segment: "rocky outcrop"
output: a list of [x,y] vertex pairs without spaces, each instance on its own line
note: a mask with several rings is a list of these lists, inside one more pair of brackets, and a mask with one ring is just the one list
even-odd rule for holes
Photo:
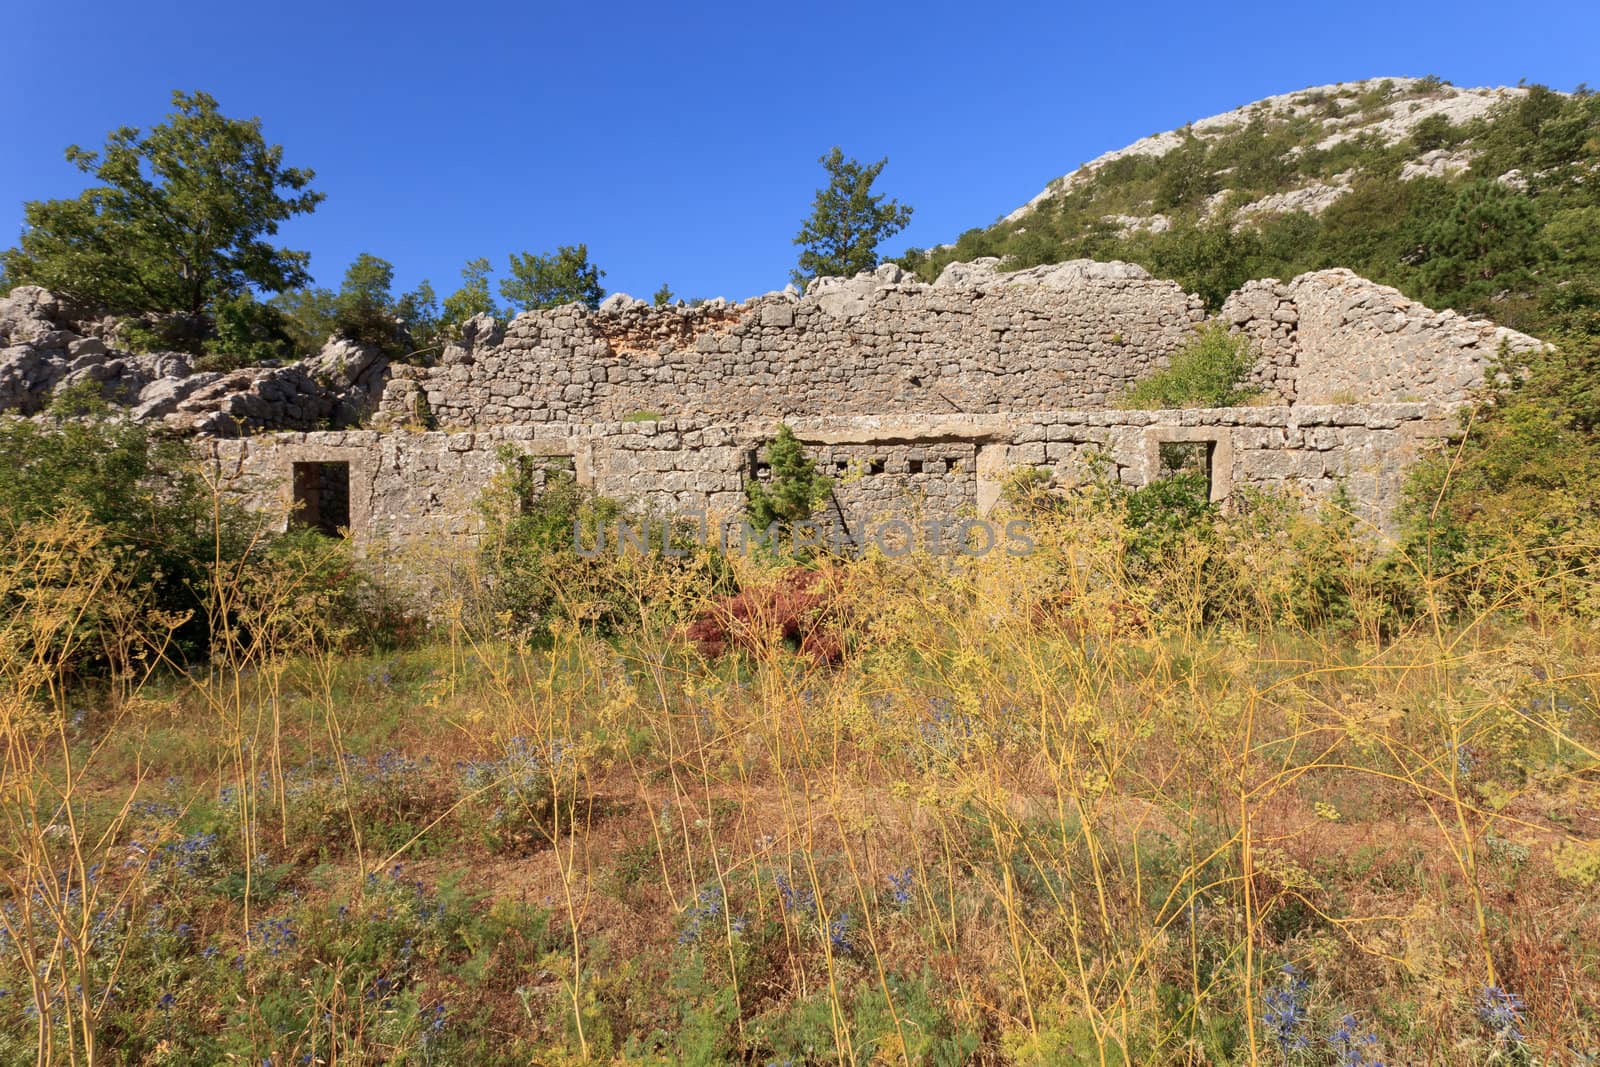
[[388,363],[377,350],[341,340],[331,340],[317,356],[287,367],[253,367],[228,373],[197,373],[191,356],[177,352],[135,353],[113,347],[96,334],[110,333],[104,322],[88,319],[69,302],[39,287],[23,286],[0,298],[0,411],[31,415],[43,410],[58,391],[88,386],[110,403],[127,407],[132,419],[160,422],[175,432],[228,436],[265,429],[314,429],[356,424],[370,412],[383,387]]

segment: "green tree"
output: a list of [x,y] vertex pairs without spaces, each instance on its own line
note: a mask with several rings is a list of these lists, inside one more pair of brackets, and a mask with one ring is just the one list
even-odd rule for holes
[[763,453],[771,475],[767,482],[751,481],[747,488],[747,510],[750,521],[757,530],[764,531],[776,526],[781,541],[788,541],[794,524],[809,519],[831,492],[832,480],[819,473],[813,461],[788,425],[781,425]]
[[676,297],[676,295],[667,283],[663,282],[659,289],[653,294],[652,300],[654,307],[664,307],[670,305]]
[[430,347],[438,328],[439,310],[436,296],[430,283],[424,279],[415,290],[396,297],[392,294],[393,265],[371,253],[362,253],[349,265],[337,293],[322,287],[309,287],[275,295],[269,303],[277,312],[297,354],[315,352],[333,335],[381,347],[391,355],[401,355]]
[[560,246],[554,255],[512,254],[509,258],[510,277],[499,282],[500,295],[508,301],[514,310],[533,310],[553,307],[572,302],[579,302],[596,309],[606,292],[599,283],[605,272],[589,262],[586,243],[574,246]]
[[212,309],[212,335],[206,343],[207,353],[197,365],[197,369],[226,371],[268,360],[292,359],[297,352],[290,322],[280,310],[269,303],[258,302],[248,290],[237,295],[217,300]]
[[388,261],[364,252],[359,255],[347,269],[334,304],[336,331],[347,339],[388,348],[397,344],[400,328],[392,294],[393,266]]
[[402,295],[396,305],[396,313],[408,337],[413,355],[428,352],[437,347],[437,338],[441,325],[441,314],[436,294],[429,280],[423,279],[416,288]]
[[1540,222],[1531,199],[1491,179],[1480,179],[1461,189],[1449,210],[1429,227],[1424,236],[1426,257],[1419,267],[1420,281],[1430,300],[1458,308],[1482,307],[1487,300],[1502,291],[1524,285],[1539,257]]
[[475,315],[482,313],[497,315],[499,311],[494,302],[489,290],[488,277],[492,270],[488,258],[477,258],[468,261],[462,270],[463,285],[444,300],[440,324],[443,328],[454,327]]
[[867,166],[845,156],[837,146],[819,160],[829,176],[828,186],[818,189],[811,214],[792,243],[802,247],[798,268],[792,275],[800,285],[818,276],[849,276],[878,266],[878,245],[907,227],[914,209],[872,193],[873,184],[887,163],[887,157]]
[[292,339],[294,352],[301,355],[316,352],[336,328],[337,294],[326,287],[304,287],[275,295],[267,302],[281,313],[286,330]]
[[324,195],[307,189],[314,175],[310,170],[282,166],[282,147],[265,143],[259,119],[227,119],[209,94],[175,92],[173,115],[147,131],[125,126],[111,133],[101,153],[69,146],[67,160],[102,183],[71,199],[28,202],[24,208],[24,229],[19,246],[0,254],[10,284],[36,283],[115,312],[177,312],[199,319],[217,300],[235,297],[249,288],[277,293],[307,283],[308,254],[279,248],[268,241],[283,220],[312,211]]

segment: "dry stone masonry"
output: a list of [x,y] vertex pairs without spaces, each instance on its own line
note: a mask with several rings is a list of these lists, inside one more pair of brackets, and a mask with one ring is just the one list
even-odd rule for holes
[[1389,523],[1408,462],[1456,429],[1455,413],[1499,355],[1532,349],[1535,339],[1449,312],[1435,312],[1342,269],[1247,284],[1226,301],[1219,319],[1255,342],[1260,403],[1250,407],[1172,411],[1120,411],[1115,404],[1133,383],[1161,367],[1207,318],[1201,300],[1131,264],[1076,261],[1005,274],[994,259],[952,265],[930,286],[891,267],[744,301],[658,308],[618,294],[593,311],[578,304],[520,315],[507,324],[479,315],[432,366],[395,364],[353,343],[332,340],[316,357],[288,366],[199,374],[185,355],[135,355],[115,348],[115,323],[82,324],[61,299],[27,286],[0,300],[0,411],[36,414],[59,387],[89,382],[136,417],[192,437],[255,507],[342,519],[357,539],[388,547],[433,543],[446,561],[476,532],[475,502],[510,452],[570,470],[583,484],[656,510],[737,515],[749,480],[763,477],[761,449],[780,423],[790,424],[837,486],[828,507],[852,526],[889,514],[952,517],[991,510],[1010,471],[1041,467],[1060,485],[1084,478],[1092,459],[1131,486],[1163,476],[1163,444],[1181,444],[1203,455],[1218,502],[1246,486],[1294,488],[1321,497],[1343,484],[1375,526]]

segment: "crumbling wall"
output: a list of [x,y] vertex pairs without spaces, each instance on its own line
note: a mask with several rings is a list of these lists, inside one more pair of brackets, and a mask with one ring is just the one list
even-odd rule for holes
[[1229,297],[1221,311],[1221,320],[1255,340],[1261,352],[1258,375],[1270,368],[1281,384],[1277,392],[1300,404],[1375,403],[1415,401],[1462,402],[1483,379],[1503,343],[1513,353],[1537,348],[1540,342],[1527,335],[1447,310],[1437,312],[1405,297],[1398,290],[1371,282],[1348,270],[1334,269],[1304,274],[1287,283],[1271,279],[1249,282]]
[[[840,518],[854,531],[890,516],[927,520],[986,514],[998,499],[1005,476],[1020,466],[1045,468],[1059,485],[1088,478],[1091,459],[1127,485],[1143,485],[1159,476],[1159,445],[1170,441],[1202,442],[1211,449],[1213,498],[1226,505],[1244,487],[1277,487],[1324,499],[1343,483],[1364,519],[1380,530],[1391,526],[1406,470],[1422,449],[1451,435],[1457,426],[1452,405],[1414,404],[1281,406],[1155,412],[1078,410],[1013,414],[806,417],[791,421],[797,435],[837,486],[823,517]],[[207,453],[243,501],[281,525],[287,516],[294,463],[349,462],[351,529],[360,542],[389,549],[426,549],[446,571],[468,560],[481,520],[476,504],[502,465],[502,453],[561,458],[582,484],[661,514],[703,514],[736,520],[742,513],[748,480],[760,477],[759,450],[777,429],[775,420],[708,423],[690,418],[642,421],[490,428],[476,431],[287,433],[205,442]]]
[[805,294],[775,293],[738,305],[656,308],[622,298],[609,301],[597,312],[575,305],[521,315],[502,329],[475,325],[465,343],[448,348],[439,367],[404,371],[392,381],[381,408],[396,423],[416,421],[422,411],[438,426],[463,428],[550,421],[605,421],[646,414],[732,419],[883,412],[936,413],[1106,407],[1171,353],[1204,315],[1200,302],[1172,282],[1155,280],[1137,266],[1080,262],[999,275],[990,263],[953,268],[933,286],[917,283],[893,265],[855,279],[822,279]]

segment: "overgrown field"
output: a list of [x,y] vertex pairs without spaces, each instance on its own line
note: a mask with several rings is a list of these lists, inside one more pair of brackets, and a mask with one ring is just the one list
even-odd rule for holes
[[[708,660],[682,637],[681,619],[731,605],[686,583],[681,563],[643,556],[608,575],[613,611],[635,615],[607,635],[586,603],[561,603],[535,641],[509,642],[464,603],[423,640],[395,650],[360,649],[328,619],[329,569],[280,555],[271,579],[214,582],[210,660],[181,669],[154,616],[118,610],[133,594],[88,527],[59,520],[14,532],[0,563],[5,764],[0,831],[0,1060],[9,1063],[1293,1063],[1576,1063],[1600,1049],[1600,635],[1579,606],[1588,587],[1554,578],[1445,608],[1464,577],[1413,573],[1407,613],[1376,585],[1363,538],[1311,517],[1169,540],[1142,564],[1127,508],[1099,505],[1037,513],[1033,555],[838,561],[809,572],[804,627],[832,629],[844,658],[801,656],[762,609],[725,626],[734,650]],[[778,565],[736,560],[732,577],[755,605],[778,578]]]

